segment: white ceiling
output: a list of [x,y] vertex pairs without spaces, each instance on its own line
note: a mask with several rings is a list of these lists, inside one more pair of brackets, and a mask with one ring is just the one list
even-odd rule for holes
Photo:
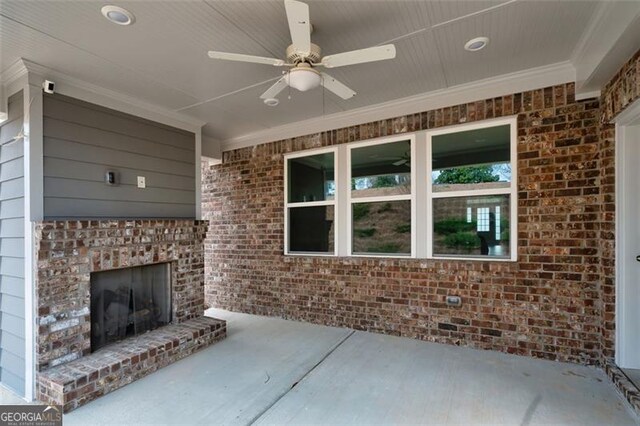
[[[311,40],[329,54],[393,42],[398,50],[396,60],[329,70],[332,75],[359,93],[354,99],[344,100],[318,89],[303,94],[292,89],[290,101],[284,90],[279,107],[267,107],[257,98],[281,73],[280,69],[264,65],[214,61],[206,56],[208,49],[282,58],[290,41],[284,6],[282,0],[246,1],[111,1],[136,15],[136,23],[128,28],[114,25],[103,18],[99,9],[109,1],[0,0],[0,70],[5,70],[17,60],[23,58],[77,78],[206,121],[205,134],[223,140],[315,117],[371,105],[517,71],[569,60],[599,6],[595,1],[482,1],[308,1],[314,30]],[[464,51],[466,40],[483,35],[492,39],[487,48],[475,53]]]

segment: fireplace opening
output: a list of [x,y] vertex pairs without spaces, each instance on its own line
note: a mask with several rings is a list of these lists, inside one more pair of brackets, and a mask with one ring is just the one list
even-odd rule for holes
[[149,331],[171,322],[171,281],[170,264],[166,263],[91,273],[91,284],[91,349],[95,351],[111,343]]

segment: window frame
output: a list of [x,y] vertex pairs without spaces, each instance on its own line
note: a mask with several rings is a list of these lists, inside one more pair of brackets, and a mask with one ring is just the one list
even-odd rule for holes
[[[429,224],[426,235],[427,243],[427,258],[439,260],[465,260],[480,261],[513,262],[517,261],[517,209],[517,186],[518,180],[517,157],[517,115],[504,118],[490,119],[471,123],[454,125],[427,131],[427,154],[426,158],[427,164],[427,217]],[[510,153],[511,179],[508,187],[500,188],[434,192],[432,180],[433,165],[432,160],[432,140],[434,136],[500,126],[510,125]],[[510,255],[505,257],[446,255],[434,255],[433,244],[433,200],[443,198],[469,197],[478,196],[490,196],[493,195],[509,195],[509,215]]]
[[[517,115],[453,125],[430,130],[425,130],[391,136],[341,144],[328,147],[316,148],[284,154],[284,255],[296,257],[341,257],[391,259],[407,259],[450,260],[476,262],[516,262],[518,258],[518,170],[517,163],[518,131]],[[503,125],[510,125],[510,152],[511,180],[508,187],[502,188],[433,192],[432,175],[432,137],[440,135],[493,127]],[[497,257],[478,255],[467,256],[459,255],[433,255],[433,200],[440,198],[487,196],[493,195],[509,195],[509,217],[510,253],[508,257]],[[409,140],[411,156],[411,194],[374,197],[351,197],[351,153],[353,149]],[[352,238],[353,226],[352,205],[355,203],[411,200],[411,254],[353,254],[353,243]],[[334,153],[334,175],[336,192],[333,200],[298,202],[288,202],[289,190],[288,161],[295,158],[311,156],[325,153]],[[289,247],[289,212],[291,207],[334,206],[334,249],[332,253],[308,252],[290,252]],[[419,161],[427,160],[423,166],[419,168]],[[506,212],[500,211],[504,218]]]
[[[284,255],[289,256],[303,256],[334,257],[338,255],[338,226],[341,220],[338,214],[338,203],[339,195],[337,189],[340,174],[338,168],[338,147],[334,147],[320,148],[289,153],[284,155],[284,206],[285,210],[284,215]],[[334,157],[334,180],[336,187],[336,192],[333,200],[312,201],[300,202],[289,202],[289,171],[288,162],[292,159],[312,156],[326,153],[333,153]],[[333,206],[334,212],[334,248],[333,253],[329,252],[316,252],[290,251],[289,246],[289,222],[290,208],[315,207],[321,206]]]
[[[415,133],[411,133],[392,137],[387,137],[355,142],[347,144],[347,168],[346,173],[347,177],[346,181],[348,185],[346,200],[348,214],[347,218],[346,235],[346,241],[340,241],[346,244],[346,250],[347,256],[352,257],[381,258],[395,258],[408,259],[416,257],[416,242],[417,238],[415,226],[417,213],[416,206],[416,137]],[[370,197],[352,197],[351,183],[352,177],[352,170],[351,163],[353,150],[365,147],[387,144],[404,141],[409,141],[410,145],[411,161],[410,160],[411,170],[411,190],[410,194],[384,196]],[[352,212],[353,204],[364,203],[370,203],[390,201],[407,201],[411,201],[411,252],[407,254],[365,253],[353,253],[353,214]]]

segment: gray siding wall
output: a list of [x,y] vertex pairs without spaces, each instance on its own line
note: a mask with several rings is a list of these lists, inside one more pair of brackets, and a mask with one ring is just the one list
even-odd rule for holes
[[25,267],[24,250],[24,146],[22,138],[15,142],[10,142],[19,132],[23,125],[23,103],[22,92],[11,97],[9,101],[9,120],[0,127],[0,303],[0,382],[23,396],[25,389],[25,294],[24,271]]
[[[195,134],[57,94],[44,96],[44,214],[46,218],[195,218]],[[119,186],[109,186],[104,183],[104,175],[109,169],[119,173]],[[147,189],[137,189],[137,176],[145,176]]]

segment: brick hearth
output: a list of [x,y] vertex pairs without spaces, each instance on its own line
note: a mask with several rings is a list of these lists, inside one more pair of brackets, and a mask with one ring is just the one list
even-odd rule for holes
[[[207,221],[179,220],[71,220],[39,222],[35,226],[35,243],[38,259],[38,270],[36,282],[37,368],[38,396],[42,401],[60,403],[68,411],[163,367],[226,336],[226,323],[222,321],[204,317],[204,240],[207,230]],[[154,264],[169,263],[171,267],[172,324],[134,338],[130,338],[91,353],[90,276],[94,272]]]
[[44,402],[63,406],[63,411],[67,412],[128,384],[212,344],[226,337],[226,322],[213,318],[201,317],[176,324],[172,324],[139,336],[131,338],[104,348],[97,352],[74,361],[47,370],[38,374],[38,399]]

